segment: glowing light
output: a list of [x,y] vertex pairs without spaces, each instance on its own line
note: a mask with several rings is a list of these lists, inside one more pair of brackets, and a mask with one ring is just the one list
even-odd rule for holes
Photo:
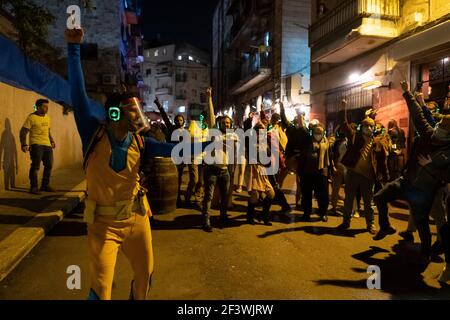
[[352,82],[356,82],[360,81],[361,77],[362,76],[358,73],[353,73],[349,76],[349,80]]
[[447,63],[449,60],[448,56],[447,58],[445,58],[443,59],[444,63]]

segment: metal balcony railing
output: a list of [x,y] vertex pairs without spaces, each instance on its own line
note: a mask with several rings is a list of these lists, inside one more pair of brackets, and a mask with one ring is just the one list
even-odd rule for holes
[[400,5],[399,0],[346,0],[338,5],[332,10],[328,12],[316,22],[311,25],[310,30],[310,44],[315,44],[338,29],[349,24],[359,18],[372,16],[381,19],[394,20],[400,17]]

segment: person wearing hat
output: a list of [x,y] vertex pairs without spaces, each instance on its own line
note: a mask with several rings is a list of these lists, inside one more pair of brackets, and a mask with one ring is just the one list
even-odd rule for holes
[[360,190],[364,205],[364,214],[368,232],[375,235],[377,231],[374,222],[374,213],[372,206],[374,188],[376,180],[388,181],[388,172],[386,158],[386,146],[383,145],[384,140],[374,136],[375,122],[372,118],[366,117],[361,123],[360,128],[354,129],[351,127],[347,119],[347,102],[343,100],[343,104],[345,117],[343,127],[348,142],[347,147],[347,151],[342,159],[342,163],[347,169],[345,180],[345,193],[343,222],[337,228],[341,230],[345,230],[349,228],[356,194],[358,189]]
[[420,104],[409,90],[409,84],[404,80],[401,85],[404,92],[403,96],[406,102],[413,122],[418,134],[405,169],[401,177],[385,185],[381,191],[377,193],[374,199],[379,212],[380,231],[374,239],[379,240],[388,235],[390,226],[387,203],[400,199],[407,201],[410,206],[410,212],[416,225],[421,241],[421,251],[423,262],[428,263],[431,256],[431,234],[429,224],[429,214],[437,191],[443,184],[444,177],[442,173],[450,167],[450,116],[444,117],[434,129],[426,119]]

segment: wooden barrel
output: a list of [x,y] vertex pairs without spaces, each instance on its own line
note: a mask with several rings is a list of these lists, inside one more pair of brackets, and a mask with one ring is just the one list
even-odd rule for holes
[[171,158],[156,157],[147,160],[143,169],[147,182],[148,191],[147,196],[153,214],[164,214],[169,213],[175,210],[178,190],[178,177],[177,168]]

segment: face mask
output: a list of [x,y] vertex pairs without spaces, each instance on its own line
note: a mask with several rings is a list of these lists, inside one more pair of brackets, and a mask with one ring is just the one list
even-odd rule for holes
[[314,134],[313,136],[315,140],[319,142],[320,141],[322,140],[323,136],[322,134]]
[[362,129],[362,133],[366,136],[371,137],[373,136],[373,131],[372,131],[369,129],[365,127]]

